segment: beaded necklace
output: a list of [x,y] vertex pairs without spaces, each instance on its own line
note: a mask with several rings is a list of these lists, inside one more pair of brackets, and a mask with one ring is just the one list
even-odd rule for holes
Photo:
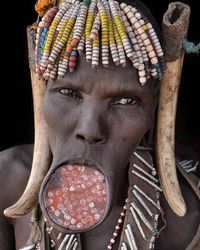
[[125,204],[121,213],[116,226],[115,225],[115,230],[113,234],[111,240],[110,238],[110,242],[107,247],[107,250],[111,250],[112,249],[118,235],[119,235],[119,231],[121,228],[121,226],[123,223],[126,211],[126,208],[127,200],[126,198]]
[[[113,233],[108,245],[106,249],[109,250],[111,250],[113,247],[116,241],[117,236],[118,236],[125,218],[126,210],[127,198],[123,207],[122,212],[121,212]],[[64,238],[60,244],[58,250],[60,250],[64,249],[63,247],[65,246],[65,250],[76,250],[78,247],[78,239],[74,234],[68,235],[70,234],[66,234]],[[52,227],[47,227],[46,230],[50,236],[53,230],[53,227],[51,226]],[[51,247],[55,247],[57,244],[51,238]],[[59,233],[57,239],[59,241],[62,235],[62,233]],[[38,246],[35,248],[39,250],[40,250],[40,248],[39,243]],[[46,219],[45,220],[46,222]]]
[[[155,241],[161,231],[166,225],[166,223],[163,217],[163,211],[160,204],[160,194],[162,191],[160,187],[153,161],[147,149],[146,148],[134,152],[134,161],[131,165],[129,172],[129,184],[128,197],[116,225],[110,241],[107,246],[106,250],[112,250],[120,231],[121,231],[119,247],[120,250],[135,249],[133,250],[144,249],[155,249]],[[51,248],[58,247],[58,250],[81,250],[81,244],[79,236],[80,235],[70,234],[63,235],[63,233],[59,233],[55,235],[56,232],[52,226],[50,227],[46,226],[46,230],[51,238]],[[31,243],[27,243],[27,246],[19,250],[37,249],[41,250],[42,242],[42,238],[38,238],[30,241]],[[162,215],[161,220],[165,224],[161,225],[161,230],[158,230],[158,220],[160,215]]]
[[[130,169],[130,185],[129,190],[128,197],[119,218],[113,234],[107,247],[107,250],[112,250],[120,230],[122,229],[121,238],[120,242],[119,249],[123,250],[132,249],[154,249],[155,245],[155,241],[159,234],[158,227],[158,223],[159,215],[162,214],[162,219],[164,223],[163,228],[165,227],[165,221],[163,218],[163,212],[159,202],[161,189],[159,185],[159,182],[156,176],[157,176],[156,170],[153,164],[153,161],[149,153],[146,153],[146,158],[138,152],[134,152],[135,159]],[[68,236],[67,239],[70,243],[67,250],[72,250],[70,249],[78,250],[78,239],[75,239],[75,235],[71,236]],[[52,228],[48,228],[46,232],[50,233]],[[52,241],[52,247],[56,243]],[[61,246],[58,250],[62,250]],[[125,211],[127,215],[125,218]],[[121,228],[123,224],[123,229]],[[66,242],[66,239],[63,241]]]

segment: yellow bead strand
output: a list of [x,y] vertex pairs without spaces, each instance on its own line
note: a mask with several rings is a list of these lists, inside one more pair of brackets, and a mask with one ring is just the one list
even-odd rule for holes
[[107,67],[109,64],[109,33],[108,18],[106,14],[106,12],[103,5],[102,6],[101,2],[98,2],[97,6],[100,14],[101,26],[102,29],[101,38],[102,58],[102,62],[103,66]]
[[96,68],[94,67],[98,66],[99,62],[99,36],[97,36],[93,42],[92,58],[92,68]]

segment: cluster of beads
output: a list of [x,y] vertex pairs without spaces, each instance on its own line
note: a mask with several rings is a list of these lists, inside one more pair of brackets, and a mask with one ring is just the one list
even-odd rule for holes
[[48,213],[52,221],[61,226],[68,229],[73,230],[87,229],[93,226],[100,221],[103,217],[105,212],[107,200],[107,192],[105,178],[101,172],[88,167],[76,165],[68,165],[60,168],[52,175],[51,179],[47,185],[47,189],[45,193],[44,203],[46,208],[48,209]]
[[82,54],[85,49],[86,61],[91,63],[93,68],[98,66],[100,59],[103,66],[108,67],[111,53],[112,61],[117,65],[125,66],[128,59],[138,71],[140,84],[145,84],[148,78],[152,76],[156,78],[160,78],[165,70],[164,55],[159,40],[153,27],[146,17],[136,8],[124,3],[120,4],[113,0],[83,0],[82,2],[78,0],[66,0],[58,6],[51,8],[40,21],[36,38],[36,72],[46,80],[50,78],[55,79],[58,77],[64,77],[68,69],[71,73],[76,67],[78,54]]

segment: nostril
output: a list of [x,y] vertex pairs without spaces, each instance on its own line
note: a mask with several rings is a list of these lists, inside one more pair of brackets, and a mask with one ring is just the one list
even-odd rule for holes
[[102,141],[101,139],[95,139],[90,142],[91,143],[98,143]]
[[94,138],[93,143],[98,143],[102,141],[102,139],[98,138],[100,139],[95,139]]
[[90,143],[95,143],[93,144],[100,143],[103,141],[103,138],[100,137],[90,136],[87,137],[80,134],[77,134],[76,136],[76,140],[77,138],[78,140]]

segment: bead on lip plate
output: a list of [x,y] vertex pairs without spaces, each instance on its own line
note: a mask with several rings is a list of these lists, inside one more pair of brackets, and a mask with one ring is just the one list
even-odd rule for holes
[[65,165],[55,171],[48,182],[44,191],[44,204],[46,208],[51,219],[57,224],[70,230],[85,230],[91,228],[101,220],[105,214],[106,207],[107,203],[107,190],[106,181],[104,176],[101,172],[96,169],[87,166],[73,165]]

